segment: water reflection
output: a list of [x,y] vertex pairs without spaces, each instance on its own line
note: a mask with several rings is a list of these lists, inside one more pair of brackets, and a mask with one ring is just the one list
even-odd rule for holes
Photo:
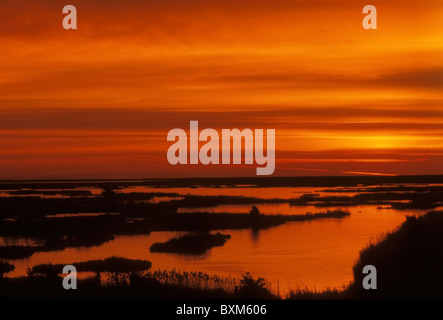
[[[292,206],[287,203],[276,204],[262,203],[256,205],[259,207],[262,214],[271,215],[275,215],[279,214],[284,215],[294,215],[298,214],[302,215],[308,212],[314,213],[321,211],[325,211],[325,208],[320,208],[313,206]],[[220,205],[212,207],[186,208],[179,208],[177,213],[207,212],[216,213],[248,213],[251,208],[251,204],[238,205],[234,205],[228,204],[226,205]],[[340,207],[327,207],[331,210],[337,209]]]
[[[341,219],[330,218],[300,222],[291,222],[280,226],[266,229],[220,230],[221,233],[230,234],[231,238],[221,247],[215,247],[204,254],[195,256],[150,252],[150,246],[156,242],[164,242],[181,234],[176,232],[154,232],[143,235],[120,235],[98,246],[69,248],[62,250],[46,252],[37,252],[25,259],[6,260],[17,267],[6,276],[14,277],[24,276],[29,268],[41,264],[67,264],[90,260],[104,259],[114,256],[118,256],[131,259],[146,259],[152,262],[152,269],[168,270],[197,271],[224,276],[237,276],[250,272],[253,276],[267,278],[275,290],[278,282],[280,293],[285,294],[289,289],[306,288],[313,290],[322,290],[328,288],[340,288],[353,280],[352,268],[362,249],[381,234],[393,230],[405,220],[405,215],[421,215],[430,210],[395,210],[386,205],[361,205],[347,208],[352,215]],[[369,192],[376,186],[338,187],[331,188],[317,187],[270,187],[260,188],[250,185],[239,185],[235,187],[200,187],[160,188],[145,186],[122,187],[117,189],[115,193],[155,193],[155,196],[143,195],[145,199],[134,200],[135,204],[146,202],[155,204],[184,199],[184,195],[211,196],[238,196],[268,199],[294,199],[306,194],[312,195],[316,194],[322,197],[345,196],[351,197],[361,192]],[[91,186],[68,189],[22,189],[0,190],[0,196],[5,197],[30,195],[45,197],[73,197],[77,195],[101,196],[103,188]],[[277,214],[288,215],[314,213],[327,210],[343,209],[343,207],[331,207],[320,208],[310,205],[291,205],[287,203],[257,203],[262,214],[270,215]],[[221,204],[213,207],[179,208],[178,212],[182,214],[195,212],[230,213],[248,213],[252,204]],[[43,241],[25,238],[0,237],[0,246],[44,246]],[[62,213],[44,216],[44,218],[100,217],[106,215],[115,215],[120,213]],[[140,216],[129,217],[125,220],[133,223],[146,220],[142,212]],[[391,190],[390,193],[412,193],[407,190]],[[404,187],[401,185],[385,185],[391,187]],[[410,200],[394,200],[400,203]],[[16,218],[7,218],[8,220],[15,221]],[[169,193],[163,197],[160,193]]]
[[[426,210],[405,211],[378,209],[374,206],[350,207],[351,216],[341,219],[325,219],[301,222],[293,222],[273,228],[262,230],[222,230],[232,236],[223,247],[215,247],[203,255],[193,256],[159,253],[150,253],[149,248],[155,242],[164,242],[177,235],[177,232],[153,232],[148,235],[120,236],[99,246],[84,248],[71,248],[50,252],[38,252],[26,259],[8,261],[17,267],[8,276],[24,276],[28,268],[42,263],[64,264],[89,260],[104,259],[114,255],[132,259],[147,259],[153,263],[152,269],[198,271],[225,276],[248,273],[268,279],[275,289],[278,281],[282,295],[290,288],[305,288],[320,290],[330,287],[339,288],[353,280],[352,267],[358,257],[360,250],[381,233],[392,230],[403,222],[405,214],[424,214]],[[301,207],[300,210],[308,211],[313,208]],[[243,211],[243,207],[237,209]]]

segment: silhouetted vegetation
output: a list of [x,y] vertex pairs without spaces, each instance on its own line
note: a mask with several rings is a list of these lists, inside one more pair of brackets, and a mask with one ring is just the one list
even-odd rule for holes
[[370,205],[388,206],[399,209],[417,209],[415,208],[425,209],[434,208],[440,205],[443,194],[443,190],[433,190],[435,191],[419,192],[389,192],[367,193],[360,193],[353,196],[324,196],[322,197],[317,194],[305,194],[296,199],[290,201],[290,205],[299,206],[311,205],[319,207],[338,206],[347,206]]
[[147,234],[152,231],[201,231],[236,229],[264,229],[280,225],[290,221],[302,221],[323,218],[345,216],[337,211],[328,214],[298,215],[280,215],[252,217],[248,214],[212,213],[165,214],[158,214],[149,218],[137,220],[120,215],[107,215],[91,217],[69,217],[53,219],[44,218],[40,219],[23,219],[15,221],[0,221],[0,230],[3,236],[16,237],[30,237],[44,241],[44,246],[6,246],[0,247],[0,257],[11,259],[30,257],[34,252],[60,250],[70,247],[95,246],[114,239],[117,234]]
[[297,290],[292,290],[287,294],[286,299],[291,300],[335,300],[349,298],[346,297],[344,292],[337,289],[327,289],[322,291],[318,291],[306,289],[295,289]]
[[307,212],[305,216],[306,216],[306,218],[312,217],[313,218],[342,218],[351,215],[351,213],[347,210],[338,209],[334,210],[328,210],[320,212],[314,213]]
[[112,240],[115,238],[112,234],[95,233],[86,233],[67,236],[60,234],[48,232],[47,238],[45,244],[41,246],[0,246],[0,258],[9,259],[17,259],[29,257],[36,252],[45,252],[57,250],[62,250],[71,247],[87,247],[99,245],[107,241]]
[[242,275],[240,282],[240,286],[238,290],[238,294],[239,298],[250,299],[275,299],[276,297],[266,288],[267,284],[264,278],[259,278],[255,279],[248,273],[244,274],[246,275]]
[[[139,260],[127,259],[119,257],[110,257],[110,258],[99,260],[91,260],[89,261],[72,263],[76,268],[77,272],[83,272],[87,271],[94,272],[113,272],[117,273],[130,272],[137,272],[147,270],[152,266],[152,262],[145,260]],[[43,264],[32,267],[32,273],[40,273],[44,274],[57,273],[61,273],[65,264]]]
[[[17,278],[0,278],[0,297],[19,298],[113,298],[132,298],[169,299],[185,298],[194,299],[277,299],[279,298],[272,294],[267,287],[267,283],[262,278],[254,279],[251,275],[247,274],[239,278],[235,277],[222,277],[199,272],[179,272],[174,270],[168,271],[120,272],[119,277],[111,277],[107,283],[100,282],[100,276],[84,279],[78,279],[78,290],[64,290],[60,284],[62,279],[57,276],[63,266],[42,265],[35,268],[39,272],[45,271],[44,275],[40,276],[30,270],[27,277]],[[96,267],[100,270],[120,270],[122,269],[98,266],[86,266],[81,270],[90,270]]]
[[2,277],[4,273],[6,273],[14,270],[15,268],[15,266],[8,263],[2,262],[0,262],[0,277]]
[[69,197],[78,196],[90,196],[91,192],[87,190],[13,190],[5,192],[10,195],[37,195],[56,196],[71,196]]
[[[371,244],[361,252],[360,259],[354,268],[354,283],[342,291],[331,289],[320,292],[296,289],[288,294],[287,299],[351,299],[374,298],[442,298],[443,274],[443,253],[441,249],[443,245],[443,211],[433,211],[421,217],[409,216],[397,231],[386,234],[379,242]],[[194,298],[210,298],[275,299],[264,279],[254,279],[248,273],[239,278],[212,276],[200,272],[152,271],[141,273],[136,271],[144,270],[150,267],[150,263],[146,261],[129,262],[125,259],[113,258],[104,260],[76,263],[77,271],[112,272],[122,272],[128,281],[118,282],[118,288],[114,286],[104,286],[96,279],[80,280],[83,289],[69,294],[61,288],[59,280],[49,277],[35,277],[36,273],[48,273],[62,270],[63,265],[43,265],[34,267],[27,277],[18,279],[9,279],[1,278],[0,295],[5,296],[36,297],[107,297]],[[377,290],[364,290],[361,284],[364,276],[361,269],[366,265],[374,265],[377,270]],[[8,266],[0,268],[12,268]]]
[[190,234],[180,237],[171,239],[166,242],[162,243],[154,243],[150,248],[150,252],[157,252],[174,253],[195,255],[198,254],[202,254],[206,252],[211,248],[219,246],[223,246],[227,240],[232,236],[219,233],[214,234],[204,233],[202,234]]
[[[250,229],[255,232],[290,222],[329,218],[343,218],[350,215],[349,211],[341,209],[294,215],[265,215],[257,208],[263,203],[288,203],[295,206],[340,207],[363,205],[376,205],[383,208],[412,209],[435,208],[443,203],[443,187],[429,185],[425,183],[443,183],[443,176],[364,177],[233,178],[201,179],[164,179],[115,181],[111,180],[0,182],[0,187],[7,196],[0,196],[0,233],[2,237],[29,238],[40,241],[38,245],[0,245],[0,259],[18,259],[31,256],[34,252],[60,250],[70,247],[85,247],[99,245],[123,234],[147,234],[153,231],[183,231],[191,234],[151,246],[151,251],[187,254],[201,254],[215,246],[223,246],[229,235],[210,234],[210,230]],[[399,230],[386,236],[381,242],[370,246],[361,253],[360,261],[354,268],[355,283],[342,292],[333,289],[322,292],[311,292],[307,290],[295,290],[287,297],[293,299],[312,299],[441,297],[443,258],[441,253],[443,220],[441,213],[433,212],[421,218],[409,217]],[[254,279],[248,274],[235,280],[211,278],[203,273],[146,272],[151,266],[149,261],[110,258],[76,263],[77,271],[112,272],[121,274],[125,281],[119,282],[120,288],[104,287],[95,279],[80,280],[86,291],[69,294],[60,289],[60,279],[53,275],[61,272],[63,265],[43,265],[32,268],[28,277],[17,279],[1,279],[0,290],[2,296],[23,296],[22,289],[30,296],[37,296],[40,289],[46,287],[43,296],[114,297],[175,297],[274,298],[263,279]],[[138,186],[162,188],[181,187],[193,188],[200,186],[212,188],[229,187],[242,189],[242,185],[250,188],[273,187],[341,187],[334,189],[317,190],[322,192],[355,193],[354,195],[322,196],[317,193],[309,193],[293,199],[268,199],[234,196],[203,196],[184,194],[180,192],[121,192],[120,188]],[[178,209],[211,207],[226,205],[252,205],[251,211],[239,214],[202,212],[178,214]],[[368,264],[376,266],[379,274],[379,290],[361,290],[362,267]],[[13,265],[0,262],[0,275],[12,270]],[[81,187],[95,187],[104,191],[93,194],[88,190],[80,190]],[[155,203],[153,197],[170,197],[176,199]],[[103,215],[83,216],[78,214],[99,212]],[[75,214],[71,216],[47,217],[61,214]],[[421,185],[400,185],[409,183],[424,183]],[[35,276],[44,272],[44,277]],[[212,285],[218,281],[220,285]]]
[[241,284],[239,278],[231,276],[225,277],[217,275],[191,271],[178,271],[174,269],[172,270],[163,270],[149,271],[144,275],[142,277],[150,279],[154,279],[164,285],[177,288],[189,288],[195,290],[216,290],[225,294],[223,295],[231,295],[237,292]]
[[260,214],[260,210],[254,205],[254,207],[253,205],[249,213],[251,217],[257,218]]
[[[355,281],[349,290],[348,295],[359,298],[412,298],[416,299],[433,298],[443,298],[443,249],[443,211],[432,211],[421,217],[409,216],[399,229],[386,235],[379,243],[372,244],[361,252],[360,259],[354,268],[354,275]],[[361,285],[364,275],[361,268],[366,265],[374,265],[377,270],[377,290],[363,290]]]
[[[368,298],[377,299],[424,299],[428,298],[437,299],[443,298],[443,293],[441,289],[443,285],[443,253],[441,249],[443,245],[443,211],[432,211],[421,217],[409,216],[398,230],[385,234],[377,243],[373,243],[361,251],[359,260],[354,267],[354,282],[343,290],[330,289],[322,292],[318,292],[307,290],[297,290],[290,292],[287,299],[364,299]],[[365,290],[362,285],[363,279],[366,275],[362,273],[363,267],[367,265],[373,265],[377,271],[377,289]]]
[[430,192],[443,192],[443,186],[438,186],[430,185],[424,184],[426,185],[415,185],[411,186],[405,185],[399,185],[393,186],[389,185],[385,186],[384,185],[378,186],[356,187],[350,187],[352,188],[346,187],[334,188],[322,189],[318,191],[325,193],[367,193],[390,192],[417,192],[421,193]]

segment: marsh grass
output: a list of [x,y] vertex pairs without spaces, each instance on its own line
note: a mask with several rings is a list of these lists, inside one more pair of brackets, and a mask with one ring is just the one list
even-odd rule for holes
[[[73,263],[76,268],[78,272],[94,272],[98,273],[103,272],[117,273],[134,272],[138,272],[143,271],[149,269],[152,265],[150,261],[144,260],[135,260],[117,257],[111,257],[106,259],[100,260],[92,260],[83,262]],[[65,264],[43,264],[32,267],[32,273],[40,273],[44,274],[55,273],[61,273]]]
[[226,277],[199,272],[185,271],[178,271],[174,269],[168,271],[164,270],[149,271],[143,276],[154,279],[163,284],[180,287],[185,287],[193,289],[206,290],[216,290],[220,289],[229,293],[234,293],[239,287],[241,285],[240,278],[234,277],[230,275]]

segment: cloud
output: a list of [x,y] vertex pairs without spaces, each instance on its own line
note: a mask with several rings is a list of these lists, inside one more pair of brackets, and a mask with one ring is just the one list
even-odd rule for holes
[[204,127],[221,128],[275,128],[287,131],[305,131],[309,132],[322,131],[380,132],[387,131],[404,131],[410,133],[417,131],[443,132],[443,110],[430,108],[400,108],[392,109],[380,107],[376,108],[369,106],[325,107],[298,107],[287,109],[258,110],[251,114],[250,110],[240,111],[215,111],[224,107],[220,106],[211,106],[208,111],[180,111],[140,109],[128,108],[56,108],[8,109],[0,110],[0,129],[5,130],[78,130],[124,130],[133,131],[140,130],[144,131],[169,130],[176,127],[189,127],[189,121],[198,120]]
[[71,32],[62,29],[62,3],[51,0],[4,0],[0,12],[0,140],[2,175],[6,177],[64,176],[89,177],[93,175],[108,177],[166,175],[171,176],[225,174],[245,174],[239,169],[199,168],[183,172],[165,165],[166,133],[173,128],[187,128],[190,120],[198,120],[202,128],[275,128],[277,132],[277,174],[297,174],[331,172],[441,173],[441,139],[443,132],[441,43],[436,41],[443,31],[440,18],[443,7],[440,0],[374,1],[380,13],[378,31],[368,33],[361,27],[362,5],[352,0],[338,2],[331,0],[156,0],[75,0],[70,3],[78,7],[79,29]]

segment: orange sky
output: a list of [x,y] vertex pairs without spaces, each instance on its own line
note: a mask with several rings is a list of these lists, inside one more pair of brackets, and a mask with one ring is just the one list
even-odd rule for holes
[[[50,0],[20,1],[5,0],[0,9],[0,179],[77,178],[127,178],[205,176],[255,176],[255,166],[170,166],[165,155],[170,143],[166,141],[167,132],[175,127],[188,129],[190,120],[198,120],[201,128],[251,128],[276,129],[276,175],[326,175],[368,173],[401,174],[443,174],[443,3],[439,0],[386,1],[278,0],[202,0],[70,1],[78,10],[78,30],[65,31],[62,27],[62,3]],[[368,3],[378,8],[378,30],[363,30],[362,25],[362,9]]]

